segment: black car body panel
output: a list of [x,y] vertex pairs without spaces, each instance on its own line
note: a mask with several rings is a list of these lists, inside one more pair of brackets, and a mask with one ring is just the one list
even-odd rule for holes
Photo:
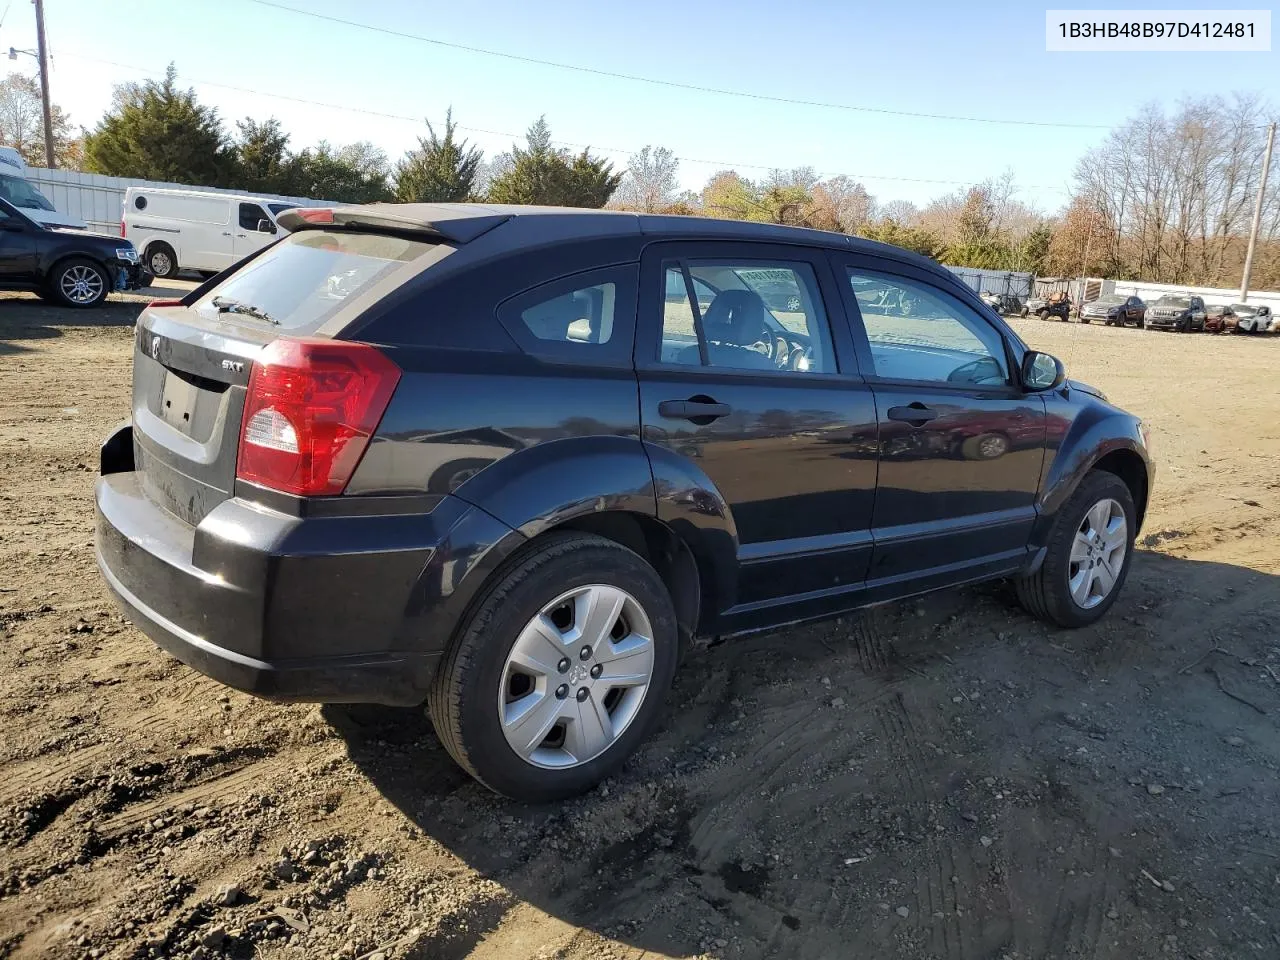
[[[397,386],[341,496],[296,497],[236,477],[235,450],[253,361],[280,330],[194,309],[217,283],[192,291],[179,307],[148,309],[138,322],[133,422],[104,443],[97,492],[99,562],[108,583],[141,628],[173,655],[236,687],[280,699],[420,702],[451,637],[484,586],[519,547],[553,529],[596,531],[660,558],[687,633],[725,636],[838,613],[854,607],[1034,568],[1056,508],[1098,463],[1144,484],[1134,498],[1144,505],[1152,471],[1138,420],[1070,381],[1044,393],[1023,390],[1012,373],[1004,383],[906,382],[881,378],[850,279],[864,271],[894,277],[963,306],[995,341],[1008,371],[1019,371],[1027,346],[974,292],[930,260],[892,247],[819,231],[693,218],[443,205],[354,209],[347,227],[427,236],[432,249],[344,302],[312,335],[375,344],[400,372]],[[663,271],[715,260],[801,264],[832,336],[823,370],[692,366],[663,351]],[[543,302],[603,284],[613,296],[610,331],[590,326],[583,339],[540,339],[522,317]],[[769,277],[766,309],[785,312],[796,299]],[[784,328],[771,312],[768,327],[812,352],[814,334]]]
[[135,253],[132,259],[122,259],[116,252],[123,249],[133,250],[129,241],[82,230],[47,227],[32,220],[7,201],[0,199],[0,289],[42,291],[48,290],[50,278],[56,268],[70,258],[86,258],[98,264],[107,272],[113,290],[136,290],[150,283],[151,275],[139,262]]

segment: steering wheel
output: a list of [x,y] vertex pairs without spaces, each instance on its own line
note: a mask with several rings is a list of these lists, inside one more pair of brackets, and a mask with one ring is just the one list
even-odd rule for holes
[[996,359],[988,356],[966,363],[955,369],[947,376],[947,382],[963,382],[975,384],[983,384],[991,381],[1004,382],[1004,376],[1003,371]]

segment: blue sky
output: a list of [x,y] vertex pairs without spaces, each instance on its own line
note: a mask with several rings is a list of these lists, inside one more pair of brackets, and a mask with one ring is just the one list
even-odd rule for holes
[[[771,167],[814,166],[821,174],[855,174],[880,201],[902,198],[919,202],[1012,168],[1024,199],[1050,212],[1064,203],[1075,160],[1114,126],[1151,99],[1171,106],[1182,96],[1259,90],[1280,106],[1280,74],[1275,53],[1048,54],[1044,50],[1044,5],[1021,3],[859,3],[836,0],[719,0],[652,0],[642,5],[583,0],[436,2],[432,0],[278,0],[285,5],[444,41],[605,70],[781,97],[905,111],[1086,125],[1066,128],[940,120],[767,102],[616,79],[488,56],[325,22],[247,0],[132,0],[127,5],[89,0],[46,0],[54,98],[78,122],[92,127],[109,104],[112,84],[159,75],[172,59],[181,79],[227,119],[278,116],[299,149],[322,138],[338,143],[367,138],[398,158],[422,128],[412,117],[442,118],[449,105],[471,139],[490,153],[501,151],[540,113],[546,113],[556,140],[591,145],[623,167],[628,152],[648,143],[670,147],[681,157],[681,185],[697,189],[715,169],[731,166],[752,177]],[[35,47],[34,19],[29,0],[13,0],[0,28],[0,46]],[[395,115],[384,117],[279,99],[291,97]],[[10,68],[33,72],[34,60],[24,56]]]

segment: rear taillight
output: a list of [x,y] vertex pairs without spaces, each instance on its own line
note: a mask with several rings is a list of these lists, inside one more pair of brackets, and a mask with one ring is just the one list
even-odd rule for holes
[[282,337],[273,341],[253,364],[244,409],[236,470],[237,478],[284,492],[305,496],[337,495],[345,489],[392,396],[400,376],[400,369],[380,351],[369,345],[321,339],[297,339]]
[[183,299],[158,299],[151,301],[147,304],[148,308],[159,308],[183,306]]
[[122,218],[120,225],[120,237],[125,239],[126,235],[126,221]]

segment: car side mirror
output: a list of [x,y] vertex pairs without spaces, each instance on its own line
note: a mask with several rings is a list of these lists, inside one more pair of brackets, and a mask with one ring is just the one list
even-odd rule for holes
[[262,232],[271,234],[275,234],[277,230],[275,226],[271,221],[264,219],[260,219],[257,224],[257,232]]
[[1061,385],[1066,379],[1065,367],[1060,360],[1053,356],[1039,351],[1029,350],[1024,355],[1021,366],[1021,379],[1024,389],[1035,392],[1040,392],[1053,389]]

